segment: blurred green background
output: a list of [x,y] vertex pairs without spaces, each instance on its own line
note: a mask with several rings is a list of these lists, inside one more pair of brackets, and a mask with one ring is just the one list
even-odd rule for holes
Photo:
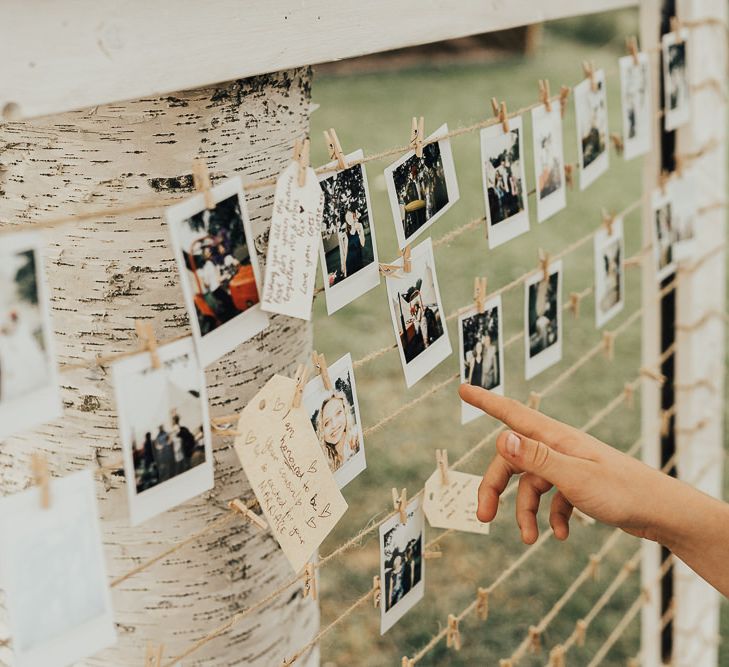
[[[314,74],[313,101],[321,106],[311,115],[312,163],[328,162],[322,131],[334,126],[346,153],[363,147],[366,155],[408,142],[411,115],[424,115],[427,135],[446,121],[451,129],[490,117],[490,97],[505,99],[512,110],[536,101],[538,78],[549,77],[554,94],[562,83],[573,85],[582,78],[581,61],[587,57],[606,70],[611,131],[621,132],[618,58],[624,54],[624,36],[637,34],[637,11],[623,11],[556,22],[546,25],[532,55],[501,54],[435,66],[425,52],[419,63],[369,73],[345,67]],[[379,637],[379,611],[365,605],[322,641],[322,663],[329,667],[399,665],[401,656],[413,654],[456,613],[474,599],[476,587],[489,585],[523,550],[513,516],[513,495],[501,508],[488,537],[459,534],[446,537],[441,543],[443,558],[427,561],[426,597],[383,637]],[[486,275],[493,290],[537,265],[538,247],[554,253],[599,225],[601,207],[618,212],[641,196],[641,158],[627,162],[611,150],[609,171],[584,192],[568,191],[568,208],[542,224],[537,224],[534,197],[529,197],[531,232],[489,252],[483,227],[464,233],[449,245],[435,249],[437,271],[447,314],[472,302],[473,276]],[[455,381],[365,441],[368,469],[344,489],[349,512],[321,549],[323,556],[368,523],[391,511],[390,488],[407,486],[410,496],[421,488],[435,467],[434,449],[447,446],[452,462],[496,425],[488,416],[462,427]],[[601,525],[583,526],[573,520],[572,536],[565,544],[551,540],[491,596],[491,614],[485,624],[470,615],[461,625],[463,649],[455,653],[442,642],[420,663],[426,665],[496,665],[510,654],[559,597],[612,530]],[[544,412],[580,426],[636,377],[640,361],[640,321],[617,339],[613,363],[599,355],[541,403]],[[350,351],[354,359],[394,341],[384,283],[329,318],[322,297],[315,302],[315,347],[331,361]],[[357,371],[356,378],[364,428],[458,370],[458,336],[453,322],[448,329],[454,354],[409,391],[395,350]],[[373,574],[379,574],[378,538],[375,530],[356,548],[321,570],[322,625],[327,624],[371,587]],[[594,303],[590,296],[582,302],[579,319],[564,314],[564,361],[527,383],[523,379],[523,340],[505,351],[506,392],[524,400],[531,390],[538,391],[602,339],[594,325]],[[625,535],[605,558],[596,581],[587,581],[543,634],[543,654],[524,658],[520,665],[545,664],[552,645],[563,642],[638,546],[638,541]],[[433,239],[485,213],[477,132],[452,139],[461,200],[428,231]],[[621,587],[590,627],[584,647],[573,647],[566,660],[569,665],[585,665],[639,593],[637,572]],[[397,258],[394,227],[381,172],[394,159],[366,164],[381,263]],[[639,437],[639,400],[633,408],[621,406],[592,433],[624,451]],[[593,285],[593,247],[591,243],[565,258],[563,296]],[[505,340],[523,328],[523,287],[503,295]],[[622,665],[639,651],[639,621],[635,620],[605,659],[604,665]],[[614,329],[640,306],[639,270],[627,269],[627,306],[606,328]],[[641,246],[639,212],[625,217],[626,256],[634,255]],[[576,163],[577,150],[572,99],[564,121],[565,160]],[[534,186],[530,118],[524,118],[527,188]],[[467,471],[481,474],[493,454],[493,443],[470,460]],[[724,649],[721,664],[729,666],[729,650]],[[440,532],[427,528],[426,540]],[[729,631],[726,612],[722,629]]]

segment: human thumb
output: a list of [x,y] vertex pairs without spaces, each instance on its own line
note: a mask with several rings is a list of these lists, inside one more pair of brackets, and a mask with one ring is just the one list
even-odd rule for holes
[[522,472],[527,472],[535,474],[556,486],[560,486],[574,476],[576,466],[580,460],[561,453],[542,442],[531,439],[511,431],[506,431],[499,436],[496,444],[500,455],[516,469]]

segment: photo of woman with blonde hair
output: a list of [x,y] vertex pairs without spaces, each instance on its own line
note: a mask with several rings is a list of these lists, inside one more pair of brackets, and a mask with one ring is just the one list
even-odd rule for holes
[[316,431],[321,447],[326,454],[330,469],[335,473],[347,461],[359,451],[359,430],[354,419],[353,409],[344,393],[340,391],[334,391],[322,401],[316,420]]

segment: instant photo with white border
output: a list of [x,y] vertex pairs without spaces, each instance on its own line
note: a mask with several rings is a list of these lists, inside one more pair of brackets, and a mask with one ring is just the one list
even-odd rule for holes
[[[537,218],[540,224],[561,210],[566,207],[566,188],[564,164],[562,121],[560,105],[555,103],[549,112],[544,104],[532,109],[532,119],[533,141]],[[552,163],[560,180],[559,184],[554,190],[543,196],[542,192],[547,188],[542,187],[543,179],[543,171],[539,171],[542,162],[541,155],[553,156]],[[552,145],[551,153],[543,145],[548,139]]]
[[[678,31],[664,34],[661,40],[663,68],[664,108],[664,123],[666,131],[672,131],[688,123],[691,115],[689,70],[688,65],[688,30],[684,28]],[[684,53],[684,60],[683,69],[677,73],[677,88],[672,81],[672,74],[670,66],[670,54],[671,48],[683,43]],[[676,105],[672,108],[671,97],[675,87]]]
[[551,281],[552,276],[557,276],[556,303],[556,317],[557,333],[556,340],[532,356],[529,323],[530,289],[543,281],[543,275],[541,271],[533,275],[525,281],[525,293],[524,322],[525,332],[524,336],[525,344],[525,378],[529,380],[551,366],[559,362],[562,358],[563,323],[562,312],[562,260],[557,260],[549,265],[548,275]]
[[[380,284],[380,276],[374,223],[365,164],[351,164],[364,158],[364,152],[360,149],[345,156],[345,161],[349,165],[346,170],[326,171],[319,175],[319,182],[327,181],[338,178],[343,171],[354,170],[359,170],[361,174],[362,186],[366,202],[366,213],[368,221],[373,258],[371,262],[363,266],[353,274],[330,286],[327,264],[327,257],[324,243],[323,232],[320,236],[319,249],[327,309],[327,314],[331,315],[367,292]],[[336,169],[337,161],[325,165],[325,169]],[[324,230],[324,220],[322,220],[322,233]]]
[[166,209],[166,218],[179,273],[190,325],[200,361],[204,368],[266,328],[269,322],[268,315],[260,307],[262,281],[255,243],[240,178],[236,177],[223,182],[210,189],[216,204],[237,195],[246,243],[257,291],[258,302],[238,314],[231,319],[217,326],[206,334],[202,335],[196,307],[191,275],[185,263],[182,244],[185,237],[179,227],[193,216],[206,210],[204,194],[198,194]]
[[[659,283],[675,272],[677,265],[674,244],[673,210],[674,204],[670,191],[667,187],[665,193],[659,188],[652,193],[652,219],[651,223],[654,252],[653,252],[656,274],[656,278]],[[658,215],[661,210],[667,211],[668,219],[664,222],[668,225],[659,233],[660,220]],[[661,256],[665,252],[667,256],[663,267]]]
[[[430,237],[411,250],[411,272],[405,273],[402,269],[403,261],[401,256],[392,263],[400,269],[392,275],[387,275],[385,279],[387,290],[388,303],[398,349],[407,387],[411,387],[451,354],[452,348],[449,340],[445,314],[438,285],[431,239]],[[408,361],[403,346],[400,334],[400,327],[405,316],[395,310],[393,302],[397,301],[401,306],[400,287],[412,288],[419,278],[425,278],[429,272],[433,284],[427,288],[433,290],[433,296],[439,312],[440,325],[442,332],[435,340]]]
[[[501,295],[496,295],[484,302],[484,312],[479,314],[475,305],[463,310],[458,316],[459,345],[460,379],[462,383],[469,383],[469,370],[466,366],[466,356],[464,330],[467,321],[477,317],[485,317],[494,312],[497,322],[497,340],[494,363],[496,364],[498,382],[491,387],[486,387],[491,391],[499,395],[504,395],[504,381],[505,377],[504,368],[503,317]],[[461,423],[466,424],[485,414],[482,410],[461,400]],[[483,386],[479,383],[474,386]]]
[[[381,601],[380,605],[381,615],[381,634],[385,633],[424,597],[425,585],[425,519],[420,498],[416,497],[409,501],[406,509],[407,519],[406,524],[401,524],[399,512],[387,520],[379,527],[380,563]],[[388,593],[386,562],[393,556],[394,549],[390,549],[390,555],[387,556],[385,539],[388,534],[394,535],[392,539],[397,539],[396,551],[406,553],[407,545],[413,540],[418,540],[420,544],[420,567],[419,578],[415,585],[411,585],[408,591],[388,609],[389,604],[387,599]],[[410,564],[406,560],[402,567],[406,567]],[[412,580],[417,574],[416,570],[415,576],[411,575]]]
[[637,54],[638,60],[637,64],[632,55],[621,57],[619,61],[621,88],[621,107],[623,131],[623,159],[628,160],[647,153],[650,149],[652,129],[652,104],[650,62],[648,54],[642,52]]
[[[597,230],[594,237],[595,287],[595,307],[596,327],[600,328],[622,310],[625,303],[625,299],[624,246],[623,223],[622,217],[616,217],[612,223],[612,231],[610,235],[604,225]],[[617,290],[618,298],[604,309],[602,302],[612,290],[613,294]],[[606,261],[612,264],[606,271]],[[606,249],[611,251],[606,258]],[[614,271],[613,275],[608,274],[610,269]]]
[[67,667],[116,643],[116,634],[98,516],[94,477],[90,470],[83,470],[50,481],[50,507],[41,507],[41,491],[38,486],[0,499],[0,570],[16,667]]
[[[191,340],[187,338],[157,348],[161,369],[152,368],[151,355],[145,352],[118,361],[112,367],[117,409],[131,525],[137,525],[190,499],[214,487],[214,478],[211,431],[204,372],[200,366]],[[137,491],[133,446],[135,441],[133,417],[143,410],[161,406],[153,400],[159,400],[172,383],[178,396],[168,397],[170,402],[166,407],[169,414],[180,405],[172,399],[182,400],[180,396],[191,389],[184,390],[168,379],[171,374],[184,372],[184,382],[188,383],[192,379],[200,396],[191,395],[200,408],[200,425],[186,423],[184,414],[179,414],[181,425],[195,427],[189,431],[195,434],[201,425],[204,443],[204,461],[192,466],[188,469],[141,491]],[[149,428],[157,428],[156,423]]]
[[697,244],[696,237],[696,229],[698,206],[697,198],[698,174],[695,167],[684,170],[666,185],[673,203],[674,254],[676,262],[686,262],[694,256]]
[[[349,402],[346,392],[337,389],[337,381],[349,382],[352,398],[352,405],[345,406],[345,411],[351,411],[349,416],[355,423],[346,425],[343,434],[345,436],[349,427],[353,429],[351,436],[355,443],[356,451],[346,458],[338,469],[333,471],[333,476],[340,490],[367,468],[366,464],[362,424],[360,414],[351,354],[347,353],[328,367],[328,374],[334,388],[330,390],[326,389],[321,374],[315,377],[307,383],[302,396],[302,403],[310,417],[314,411],[322,411],[325,399],[336,398],[336,394],[340,392],[345,394],[345,402]],[[323,449],[327,446],[322,440],[324,436],[318,432],[316,427],[311,424]],[[345,442],[343,447],[353,449],[351,445]],[[329,456],[325,457],[331,468]]]
[[[0,250],[0,260],[2,264],[3,286],[0,290],[0,438],[29,429],[58,418],[62,413],[57,364],[51,319],[49,296],[44,265],[42,236],[37,231],[4,234]],[[20,304],[30,300],[19,295],[18,272],[26,268],[19,264],[19,255],[28,253],[32,256],[36,303]],[[30,317],[33,321],[31,330],[25,320]]]
[[[578,163],[580,167],[580,190],[584,190],[609,168],[609,136],[605,71],[601,69],[594,72],[594,76],[598,90],[593,92],[591,79],[589,77],[584,79],[574,87],[578,157]],[[593,127],[590,118],[592,107],[590,101],[591,95],[598,106],[603,107],[597,122],[602,127],[596,127],[598,134],[598,140],[601,132],[603,136],[604,148],[588,165],[584,164],[585,158],[582,140],[584,126]]]
[[[483,128],[480,132],[482,181],[486,211],[487,233],[489,248],[494,248],[520,235],[529,231],[528,197],[527,193],[524,162],[525,163],[522,116],[509,119],[509,132],[505,133],[500,123]],[[489,178],[489,170],[487,166],[492,157],[496,157],[509,148],[507,141],[511,138],[512,133],[516,133],[518,138],[517,142],[519,157],[520,198],[524,208],[515,213],[495,223],[492,219],[488,190]]]
[[[413,241],[428,229],[450,209],[459,200],[459,191],[451,146],[449,137],[437,141],[442,164],[448,201],[409,236],[405,232],[404,222],[402,218],[400,204],[394,181],[394,171],[415,155],[415,151],[411,150],[406,153],[394,163],[385,168],[384,175],[397,237],[398,247],[402,249]],[[444,124],[428,137],[425,142],[430,142],[448,133],[448,124]],[[428,146],[424,146],[423,151],[427,150]]]

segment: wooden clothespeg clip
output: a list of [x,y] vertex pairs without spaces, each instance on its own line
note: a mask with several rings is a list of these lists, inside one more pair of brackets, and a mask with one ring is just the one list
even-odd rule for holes
[[318,371],[321,377],[324,386],[327,391],[333,391],[333,386],[324,354],[320,354],[313,350],[312,354],[312,358],[314,366]]
[[373,607],[378,608],[381,603],[381,597],[382,593],[380,577],[375,575],[373,578]]
[[416,151],[415,152],[416,157],[421,158],[423,157],[424,127],[424,117],[412,117],[411,126],[411,132],[409,146]]
[[585,60],[583,63],[583,70],[585,77],[590,79],[590,84],[592,92],[596,92],[598,88],[597,80],[595,74],[594,64],[592,62]]
[[639,55],[637,39],[635,36],[627,36],[626,39],[626,46],[628,53],[632,56],[634,65],[639,65]]
[[399,513],[400,522],[404,525],[407,523],[407,493],[405,488],[403,488],[399,496],[396,488],[392,488],[392,492],[393,506],[395,511]]
[[477,314],[483,314],[485,310],[485,303],[487,291],[487,277],[476,277],[474,280],[474,301]]
[[616,218],[615,214],[609,212],[607,209],[603,208],[601,213],[602,215],[602,221],[608,234],[608,236],[612,236],[613,232],[613,226]]
[[599,566],[601,561],[601,557],[597,554],[594,553],[589,556],[589,574],[591,578],[595,581],[597,581],[599,577]]
[[158,353],[158,345],[153,328],[151,323],[140,320],[135,320],[135,327],[136,333],[142,344],[142,350],[149,352],[153,369],[157,369],[161,368],[161,364]]
[[624,143],[623,139],[619,133],[614,132],[610,134],[610,139],[613,146],[616,151],[619,155],[622,155],[624,151]]
[[50,483],[50,477],[48,469],[47,459],[42,454],[34,453],[31,458],[31,462],[34,484],[39,487],[40,493],[40,502],[42,509],[49,509],[51,504]]
[[235,427],[239,419],[239,415],[235,415],[230,415],[214,417],[210,419],[210,423],[213,434],[224,436],[236,436],[241,434]]
[[567,103],[570,94],[571,88],[563,84],[560,89],[560,100],[559,98],[561,116],[564,118],[566,111],[567,107]]
[[509,125],[507,109],[505,101],[498,102],[496,98],[492,96],[491,101],[492,109],[495,117],[497,117],[502,126],[503,132],[508,134],[509,130]]
[[228,508],[239,513],[245,518],[260,529],[264,531],[268,529],[268,525],[264,519],[249,508],[239,499],[235,498],[228,503]]
[[448,454],[447,449],[435,449],[436,458],[436,462],[440,473],[441,485],[446,487],[449,483],[448,470]]
[[530,651],[535,654],[541,653],[541,635],[539,629],[535,626],[530,626],[529,631],[529,641]]
[[540,270],[542,273],[542,281],[548,281],[550,274],[549,270],[550,258],[548,253],[541,248],[538,251]]
[[304,364],[300,364],[297,369],[295,377],[296,383],[294,394],[292,398],[292,408],[298,408],[301,406],[301,400],[304,388],[308,379],[309,369]]
[[632,383],[627,381],[624,385],[623,393],[626,404],[629,408],[634,408],[634,397],[635,391]]
[[571,292],[569,296],[570,301],[569,308],[574,318],[579,318],[580,305],[582,297],[581,293],[575,292]]
[[410,245],[406,245],[404,249],[399,252],[402,258],[402,269],[404,273],[410,273],[412,269],[411,258],[411,250]]
[[309,562],[304,566],[304,578],[303,597],[311,596],[313,600],[317,600],[317,594],[316,573],[315,568],[313,563]]
[[403,656],[401,662],[401,667],[414,667],[415,663],[413,659],[411,659],[407,656]]
[[669,435],[671,422],[672,412],[667,410],[661,411],[661,416],[660,435],[665,438]]
[[565,667],[565,650],[564,645],[558,644],[551,649],[550,654],[549,667]]
[[477,593],[476,611],[478,618],[482,621],[486,621],[489,613],[489,590],[478,586]]
[[666,190],[668,182],[670,179],[670,173],[666,170],[661,170],[659,177],[659,180],[658,184],[662,194],[665,196],[666,194]]
[[204,195],[205,208],[209,210],[215,209],[216,205],[212,189],[211,180],[207,164],[202,158],[198,157],[193,159],[192,167],[193,183],[196,190]]
[[161,667],[164,650],[164,644],[159,644],[156,648],[152,643],[148,643],[146,647],[145,656],[145,667]]
[[293,161],[298,163],[298,173],[297,182],[299,187],[302,188],[306,185],[307,176],[307,172],[310,165],[310,141],[308,138],[303,140],[296,139],[293,154]]
[[612,362],[614,358],[615,333],[610,331],[604,331],[603,334],[603,343],[605,354],[607,359]]
[[531,391],[529,395],[527,403],[527,407],[534,410],[539,411],[540,406],[542,398],[542,394],[534,391]]
[[324,134],[329,150],[330,159],[337,161],[338,167],[341,171],[349,168],[347,163],[335,130],[331,128],[328,130],[324,130]]
[[453,614],[448,614],[448,624],[446,640],[447,648],[453,648],[458,652],[461,648],[461,636],[459,628],[459,619]]
[[552,108],[549,79],[540,79],[538,83],[539,89],[539,98],[542,103],[546,108],[547,112],[551,113]]
[[576,642],[578,646],[584,646],[586,637],[587,624],[584,619],[578,619],[575,624],[576,632]]
[[565,163],[564,167],[565,181],[568,188],[571,189],[574,187],[574,165],[570,163]]

